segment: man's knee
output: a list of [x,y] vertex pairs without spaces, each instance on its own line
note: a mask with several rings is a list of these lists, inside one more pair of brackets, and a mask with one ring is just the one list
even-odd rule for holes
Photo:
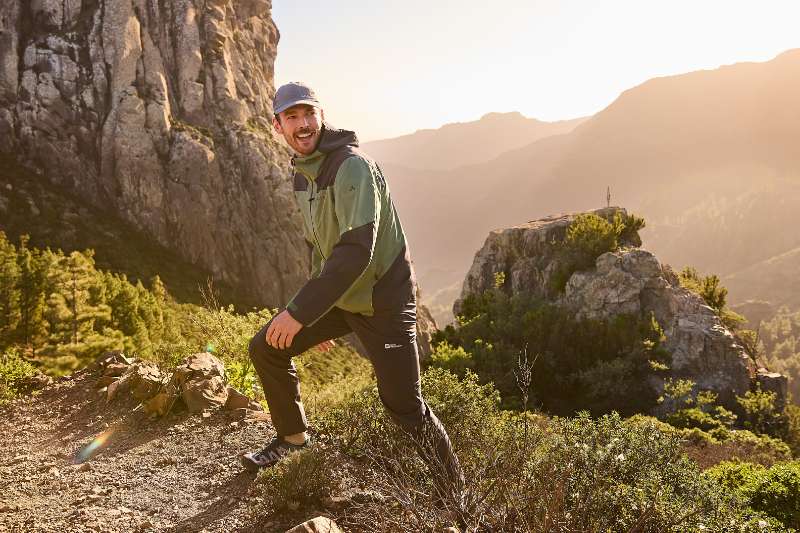
[[287,357],[285,350],[280,350],[269,345],[266,341],[266,333],[271,322],[271,321],[260,329],[258,333],[250,340],[248,349],[251,360],[255,361],[259,359],[271,359],[277,357]]

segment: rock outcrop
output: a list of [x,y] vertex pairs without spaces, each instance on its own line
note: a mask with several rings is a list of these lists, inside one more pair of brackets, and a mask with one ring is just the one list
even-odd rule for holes
[[[461,297],[454,306],[454,313],[459,314],[464,297],[495,287],[495,273],[503,273],[505,277],[504,289],[516,293],[524,293],[571,309],[578,318],[605,319],[622,314],[653,316],[664,330],[665,340],[661,346],[671,354],[670,376],[676,378],[692,379],[699,389],[715,391],[724,405],[735,408],[735,395],[742,395],[758,381],[764,389],[777,392],[782,403],[785,393],[785,381],[763,369],[759,370],[732,333],[721,322],[719,317],[701,297],[682,287],[676,274],[668,265],[662,265],[651,252],[627,245],[619,251],[604,253],[597,258],[594,269],[572,273],[563,292],[557,289],[555,274],[559,269],[558,244],[564,240],[567,230],[576,214],[550,217],[507,229],[493,231],[476,257],[463,285]],[[610,221],[616,212],[626,213],[623,208],[604,208],[592,212]],[[663,380],[654,376],[651,383],[659,393],[663,388]],[[637,236],[632,244],[638,246],[641,242]]]
[[101,355],[94,364],[100,374],[96,384],[108,403],[122,396],[129,397],[141,404],[145,412],[153,416],[163,416],[171,411],[176,401],[180,399],[190,413],[205,413],[223,408],[240,413],[245,418],[253,412],[262,410],[260,404],[228,385],[224,364],[212,354],[204,352],[190,355],[170,374],[165,374],[156,364],[127,357],[120,351],[112,351]]
[[288,152],[271,131],[271,100],[274,92],[273,68],[279,34],[271,18],[271,0],[167,0],[159,2],[144,0],[0,0],[0,152],[11,154],[51,182],[68,189],[98,209],[112,211],[157,241],[231,285],[250,288],[264,305],[280,305],[291,296],[308,275],[309,259],[288,177]]

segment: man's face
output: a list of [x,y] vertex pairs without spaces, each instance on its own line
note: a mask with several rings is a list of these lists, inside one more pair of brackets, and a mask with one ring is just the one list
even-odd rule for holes
[[273,124],[278,133],[282,134],[289,145],[300,155],[309,155],[315,151],[320,135],[324,113],[319,109],[313,106],[304,104],[298,104],[282,112],[273,120]]

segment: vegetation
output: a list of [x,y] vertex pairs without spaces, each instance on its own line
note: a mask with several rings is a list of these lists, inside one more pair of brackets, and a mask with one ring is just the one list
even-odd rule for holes
[[47,372],[57,375],[70,372],[84,365],[105,351],[112,349],[124,349],[151,357],[157,348],[156,343],[170,343],[178,340],[180,329],[176,323],[176,314],[159,277],[152,278],[149,290],[139,282],[133,284],[124,276],[99,271],[95,268],[92,251],[65,253],[48,249],[44,251],[27,247],[27,239],[22,238],[18,248],[7,241],[4,234],[0,231],[0,284],[3,288],[0,327],[0,349],[18,346],[25,350],[34,361]]
[[616,251],[624,244],[631,243],[641,244],[638,238],[638,231],[646,226],[643,218],[616,212],[611,221],[591,213],[578,215],[568,228],[564,241],[559,243],[558,258],[559,267],[554,276],[554,283],[559,290],[563,290],[572,274],[577,271],[589,269],[593,267],[597,258],[604,253]]
[[726,489],[735,492],[752,511],[762,513],[779,521],[782,525],[796,530],[800,528],[800,462],[794,462],[776,464],[768,468],[757,464],[733,462],[724,462],[708,470],[706,475]]
[[[645,384],[648,377],[661,375],[672,363],[661,347],[663,332],[653,317],[621,316],[608,321],[578,320],[558,307],[519,294],[511,296],[501,290],[504,280],[499,276],[495,289],[466,300],[456,325],[436,334],[434,353],[421,377],[425,400],[447,428],[468,480],[464,501],[437,492],[437,467],[421,460],[408,435],[391,422],[381,404],[369,363],[343,344],[325,353],[313,349],[296,359],[316,444],[257,477],[251,511],[255,520],[319,506],[328,495],[352,494],[340,523],[351,531],[372,531],[378,522],[386,530],[429,531],[447,526],[498,531],[785,531],[797,527],[798,463],[787,462],[800,439],[800,410],[776,411],[774,394],[756,390],[741,397],[742,418],[716,404],[716,396],[688,381],[667,381],[662,398],[656,398]],[[256,398],[261,392],[247,354],[250,338],[273,314],[266,309],[241,313],[221,303],[210,284],[202,292],[203,307],[176,302],[158,276],[145,284],[96,268],[93,251],[67,253],[30,247],[26,238],[14,246],[0,232],[0,404],[18,395],[37,368],[56,375],[77,369],[111,347],[170,367],[190,353],[209,350],[224,360],[231,382]],[[723,311],[726,298],[719,285],[696,276],[701,290]],[[618,245],[626,238],[619,222],[609,223]],[[664,419],[640,415],[660,403]],[[577,232],[573,242],[593,243]],[[596,221],[586,223],[606,232]]]
[[36,368],[24,359],[16,348],[12,348],[0,353],[0,406],[15,398],[20,393],[26,379],[32,377],[36,372]]
[[[165,367],[173,367],[188,355],[202,351],[212,352],[224,362],[232,384],[253,397],[261,397],[260,385],[248,354],[248,346],[252,337],[273,315],[267,308],[238,314],[232,304],[222,305],[210,281],[200,292],[204,306],[177,303],[159,277],[155,276],[147,288],[139,281],[132,283],[126,276],[96,269],[93,251],[66,253],[29,247],[25,236],[16,247],[0,231],[0,353],[4,354],[0,368],[0,397],[7,401],[19,392],[17,383],[36,369],[52,375],[63,375],[83,367],[108,350],[123,350],[129,355],[154,361]],[[346,376],[361,383],[370,379],[369,363],[347,347],[339,346],[323,354],[314,349],[297,358],[298,371],[304,383],[311,386],[313,391],[309,398],[312,406],[336,400],[342,394],[336,384]]]
[[[27,247],[62,249],[67,255],[73,251],[93,250],[96,268],[126,275],[134,283],[139,280],[146,284],[157,275],[178,301],[204,305],[198,287],[205,285],[209,272],[181,258],[172,250],[159,245],[136,228],[124,221],[114,211],[105,211],[89,205],[66,190],[44,180],[21,166],[10,156],[0,154],[0,206],[4,206],[2,214],[2,228],[8,240],[18,245],[23,238]],[[226,305],[232,303],[240,310],[250,309],[258,303],[251,294],[237,290],[216,279],[215,284]]]
[[[466,530],[519,531],[785,531],[778,521],[746,506],[720,484],[706,476],[683,454],[681,438],[644,419],[631,423],[612,413],[593,420],[585,411],[574,418],[547,418],[525,413],[512,413],[500,409],[500,395],[491,385],[482,385],[474,374],[467,371],[462,379],[443,369],[430,368],[422,376],[423,395],[448,429],[468,481],[463,505],[448,495],[442,500],[434,497],[436,489],[429,468],[420,460],[409,440],[386,416],[374,385],[354,390],[342,402],[317,414],[311,421],[320,429],[325,446],[298,456],[288,466],[260,478],[260,497],[252,502],[252,513],[263,516],[265,502],[293,502],[307,495],[322,496],[334,486],[361,494],[341,516],[340,524],[351,531],[372,531],[378,523],[383,531],[430,531],[456,524]],[[301,473],[316,471],[317,458],[328,465],[335,450],[340,479],[333,481],[327,474],[316,478]]]
[[682,286],[701,296],[707,304],[710,307],[716,312],[725,326],[732,330],[737,330],[745,321],[744,317],[738,314],[727,307],[727,289],[720,284],[720,278],[716,275],[702,276],[693,267],[687,267],[679,273],[679,280]]
[[759,353],[764,354],[764,361],[767,367],[774,371],[780,372],[789,378],[789,391],[795,402],[800,402],[800,311],[792,311],[786,307],[781,307],[777,312],[774,317],[769,320],[762,322],[758,328],[758,339]]
[[505,407],[519,408],[522,404],[513,369],[521,353],[527,353],[536,363],[531,390],[531,405],[555,414],[570,415],[579,410],[588,410],[596,415],[616,411],[628,415],[649,410],[658,400],[646,384],[646,376],[660,372],[670,364],[668,354],[660,348],[664,333],[652,316],[647,319],[626,315],[619,316],[611,320],[578,320],[567,310],[521,293],[510,296],[496,288],[481,295],[470,295],[464,302],[455,327],[450,325],[434,337],[435,350],[429,364],[452,370],[461,375],[467,369],[472,369],[484,383],[492,382],[501,393]]

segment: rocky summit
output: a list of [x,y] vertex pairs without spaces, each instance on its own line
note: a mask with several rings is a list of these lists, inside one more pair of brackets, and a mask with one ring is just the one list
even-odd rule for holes
[[101,210],[112,211],[162,245],[234,286],[247,287],[263,303],[276,304],[287,300],[306,278],[309,260],[288,177],[289,154],[270,129],[274,62],[279,34],[271,18],[270,0],[175,0],[153,1],[0,0],[0,153],[11,154],[23,164]]
[[[569,278],[563,291],[557,289],[556,274],[560,267],[558,255],[559,244],[564,241],[567,230],[578,214],[563,214],[529,222],[523,225],[492,231],[477,254],[462,287],[461,296],[454,306],[454,314],[458,315],[465,298],[472,294],[479,294],[495,286],[495,273],[503,273],[506,281],[502,288],[513,293],[523,293],[571,309],[579,319],[606,319],[623,314],[655,317],[664,332],[665,340],[662,346],[671,354],[669,377],[693,380],[699,390],[710,390],[718,393],[720,403],[736,409],[736,395],[742,396],[758,382],[764,390],[775,391],[781,403],[786,395],[786,377],[757,367],[735,335],[724,326],[716,312],[698,295],[681,286],[678,276],[669,265],[663,264],[650,252],[639,248],[641,241],[637,234],[618,251],[604,253],[597,258],[593,269],[574,272]],[[627,214],[623,208],[609,207],[590,212],[610,221],[616,213]],[[653,376],[651,385],[660,393],[663,389],[664,380]]]

